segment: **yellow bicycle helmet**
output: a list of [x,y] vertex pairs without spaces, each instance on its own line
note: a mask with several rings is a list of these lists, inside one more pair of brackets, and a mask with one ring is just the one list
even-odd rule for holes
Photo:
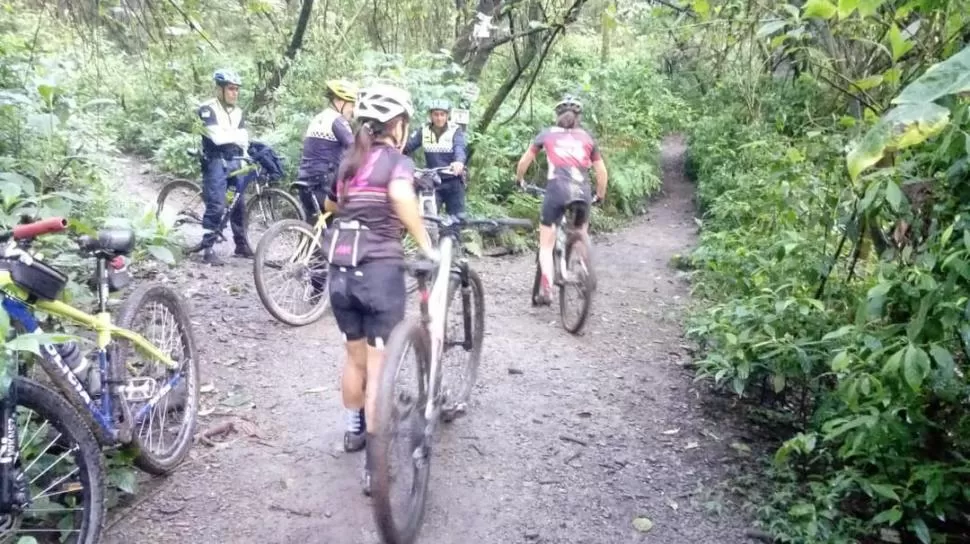
[[330,80],[325,83],[327,89],[332,93],[334,97],[350,102],[355,102],[357,96],[358,90],[357,86],[345,80]]

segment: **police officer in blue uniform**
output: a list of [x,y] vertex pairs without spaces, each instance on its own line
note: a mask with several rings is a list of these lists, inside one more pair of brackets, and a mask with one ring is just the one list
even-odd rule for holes
[[238,158],[245,156],[249,146],[249,138],[243,113],[237,104],[240,87],[242,83],[240,76],[235,71],[221,69],[214,72],[213,79],[216,86],[216,97],[205,102],[198,108],[197,113],[203,124],[201,168],[203,175],[203,196],[205,208],[202,225],[205,232],[201,243],[193,250],[204,251],[203,261],[216,267],[225,264],[216,254],[213,248],[218,236],[217,231],[225,209],[228,183],[234,183],[240,196],[231,212],[230,223],[235,244],[235,255],[248,258],[254,255],[247,241],[245,228],[243,224],[245,203],[242,194],[252,176],[248,175],[244,179],[228,178],[228,173],[241,167],[242,163]]
[[467,157],[465,135],[461,127],[449,121],[451,106],[447,100],[435,100],[429,105],[429,122],[412,133],[403,151],[405,155],[410,155],[419,148],[423,148],[426,160],[426,168],[436,168],[450,166],[455,175],[441,174],[442,185],[437,190],[436,196],[439,208],[451,215],[463,213],[465,209],[465,187],[464,170]]
[[344,154],[354,144],[354,134],[349,121],[353,118],[354,106],[358,89],[355,85],[345,80],[330,80],[325,83],[325,96],[329,106],[312,119],[304,136],[303,149],[297,180],[307,185],[300,192],[307,218],[312,225],[316,220],[317,206],[331,212],[336,211],[336,196],[334,192],[334,182],[340,162]]

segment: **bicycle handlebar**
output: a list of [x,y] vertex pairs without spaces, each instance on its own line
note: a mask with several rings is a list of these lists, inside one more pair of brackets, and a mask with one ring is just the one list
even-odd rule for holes
[[31,239],[40,236],[65,231],[68,226],[68,220],[61,217],[51,217],[26,224],[18,225],[9,230],[0,233],[0,242],[5,242],[11,238],[19,240]]
[[521,186],[522,190],[527,193],[537,196],[542,196],[546,193],[546,189],[532,184],[525,184]]
[[[531,184],[525,184],[520,186],[524,192],[536,196],[544,196],[548,189]],[[592,199],[589,205],[597,205],[602,203],[602,199],[598,197],[599,196],[594,194]]]
[[420,175],[428,173],[448,174],[453,175],[457,175],[452,169],[450,165],[446,166],[430,168],[415,168],[415,175]]
[[516,218],[471,218],[461,215],[455,215],[435,216],[425,215],[421,219],[431,221],[443,227],[462,228],[495,228],[499,227],[518,228],[534,228],[532,220]]

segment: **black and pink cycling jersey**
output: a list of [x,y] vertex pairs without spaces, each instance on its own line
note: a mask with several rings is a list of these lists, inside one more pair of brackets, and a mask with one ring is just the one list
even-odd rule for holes
[[382,144],[374,144],[373,148],[355,175],[348,179],[339,180],[336,185],[339,208],[337,215],[341,221],[356,221],[367,227],[363,261],[404,261],[404,252],[402,242],[404,227],[394,208],[388,193],[388,187],[391,181],[398,179],[412,181],[414,174],[414,162],[392,147]]
[[537,153],[541,150],[545,150],[547,159],[548,169],[547,178],[550,184],[555,182],[570,183],[583,183],[589,181],[589,170],[594,162],[601,159],[597,144],[590,134],[582,128],[565,129],[558,127],[552,127],[544,130],[538,135],[532,144],[531,149],[533,153]]

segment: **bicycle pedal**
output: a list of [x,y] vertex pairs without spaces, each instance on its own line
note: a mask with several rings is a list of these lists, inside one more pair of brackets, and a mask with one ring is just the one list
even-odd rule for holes
[[158,392],[157,382],[151,378],[130,378],[127,385],[121,387],[122,394],[126,401],[131,402],[148,401]]

